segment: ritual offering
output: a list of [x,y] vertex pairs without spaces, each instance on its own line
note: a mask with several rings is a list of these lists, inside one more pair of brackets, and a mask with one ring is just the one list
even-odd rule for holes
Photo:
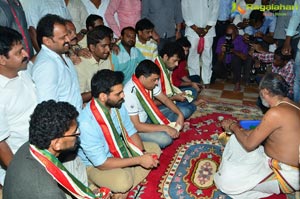
[[153,159],[157,160],[158,159],[158,155],[157,154],[153,154],[152,157]]
[[100,189],[99,187],[99,193],[96,194],[96,197],[100,199],[103,199],[107,197],[111,192],[109,188],[105,187],[101,187]]
[[182,127],[180,126],[182,125],[176,125],[176,122],[171,122],[167,125],[169,126],[176,129],[178,132],[180,131]]

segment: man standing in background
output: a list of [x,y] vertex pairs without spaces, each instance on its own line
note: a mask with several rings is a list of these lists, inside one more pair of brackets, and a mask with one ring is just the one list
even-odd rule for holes
[[[158,33],[152,36],[158,43],[158,52],[163,48],[164,44],[168,42],[173,41],[181,37],[181,32],[180,34],[181,26],[183,21],[181,7],[180,0],[142,0],[142,18],[146,18],[150,20],[155,26],[155,32]],[[198,7],[194,9],[199,9],[199,5]]]
[[39,52],[40,48],[37,41],[37,35],[36,30],[39,20],[47,14],[55,14],[65,19],[73,20],[68,10],[64,1],[65,0],[50,0],[52,1],[44,0],[38,0],[40,1],[32,0],[22,0],[22,4],[24,9],[25,14],[32,43],[34,48],[36,52]]
[[21,4],[18,0],[0,0],[0,11],[1,15],[0,20],[0,25],[14,29],[19,32],[22,36],[23,40],[22,42],[24,46],[26,51],[30,58],[33,56],[33,50],[30,36],[27,27],[27,23],[25,15],[23,8]]
[[[290,20],[286,33],[286,38],[283,46],[282,53],[285,55],[291,54],[291,41],[292,37],[298,33],[296,30],[300,23],[300,17],[299,12],[298,10],[294,10],[292,17],[291,16]],[[298,44],[298,47],[295,59],[294,71],[295,75],[294,86],[294,100],[297,104],[298,103],[300,102],[300,41]],[[296,4],[298,5],[300,4],[300,0],[296,0],[295,2],[295,6]]]
[[136,23],[141,17],[141,0],[110,0],[109,4],[105,13],[104,17],[108,24],[108,25],[113,31],[118,39],[121,35],[121,30],[124,28],[129,26],[134,27]]
[[[190,42],[191,44],[190,52],[188,58],[188,66],[190,75],[200,75],[200,65],[199,54],[200,54],[202,66],[201,67],[201,76],[203,83],[207,88],[210,83],[212,72],[212,49],[213,39],[215,35],[215,26],[217,21],[219,9],[219,0],[206,0],[202,1],[194,0],[182,0],[181,2],[183,18],[186,24],[186,29],[185,34]],[[198,52],[200,47],[201,44],[203,48],[203,52]]]

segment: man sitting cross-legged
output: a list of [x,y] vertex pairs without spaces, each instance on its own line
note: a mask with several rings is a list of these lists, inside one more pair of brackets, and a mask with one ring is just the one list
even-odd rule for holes
[[[133,75],[131,80],[126,84],[124,89],[125,95],[125,104],[130,116],[131,120],[138,131],[140,136],[143,141],[152,141],[157,143],[162,149],[170,144],[171,144],[173,139],[177,138],[179,134],[178,130],[182,127],[184,119],[183,115],[179,109],[166,95],[162,93],[160,87],[158,86],[158,82],[160,75],[160,69],[151,60],[145,60],[140,62],[135,71],[135,75]],[[157,99],[165,105],[169,109],[163,113],[161,112],[154,102],[154,98]],[[178,129],[169,126],[170,122],[167,118],[168,115],[173,115],[177,117],[176,124]]]
[[226,146],[222,156],[222,161],[218,171],[214,177],[215,184],[221,191],[233,198],[238,198],[242,199],[263,198],[273,194],[286,193],[291,193],[299,190],[299,162],[300,126],[300,107],[286,97],[289,89],[283,77],[275,73],[268,73],[261,81],[259,87],[259,91],[262,102],[270,108],[263,117],[259,126],[252,130],[245,130],[239,127],[235,121],[225,119],[222,123],[223,128],[227,131],[229,130],[233,132]]
[[45,101],[38,105],[31,116],[29,131],[29,143],[27,142],[18,150],[10,164],[6,173],[5,184],[3,191],[3,198],[16,199],[22,198],[27,199],[39,198],[48,199],[66,199],[66,193],[70,194],[76,198],[85,198],[92,199],[97,198],[92,191],[70,173],[57,158],[62,152],[76,149],[78,145],[78,137],[80,133],[78,127],[76,120],[78,113],[75,107],[66,102],[57,102],[52,100]]
[[[184,53],[183,49],[179,44],[175,42],[171,42],[164,45],[164,46],[160,52],[158,57],[154,61],[161,71],[160,76],[160,85],[163,93],[168,96],[170,100],[175,101],[177,106],[183,113],[185,119],[189,118],[195,111],[197,107],[195,106],[202,104],[203,100],[197,99],[198,93],[195,88],[191,87],[191,86],[180,89],[175,86],[172,81],[172,73],[175,68],[178,67],[178,64],[181,59],[184,58]],[[161,106],[159,107],[162,111],[167,107]],[[171,120],[174,118],[168,118]]]
[[91,82],[91,90],[93,98],[86,106],[79,117],[81,136],[80,134],[81,146],[79,151],[79,155],[87,167],[88,179],[97,186],[102,186],[110,188],[114,194],[114,198],[126,198],[128,192],[143,180],[148,174],[152,168],[157,167],[158,163],[157,156],[160,155],[160,150],[158,145],[154,143],[142,143],[137,131],[134,127],[125,108],[122,104],[124,101],[123,83],[124,77],[123,72],[115,72],[107,69],[103,69],[94,75]]

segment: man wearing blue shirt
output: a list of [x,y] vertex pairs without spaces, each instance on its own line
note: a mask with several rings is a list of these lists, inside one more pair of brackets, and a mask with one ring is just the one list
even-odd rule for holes
[[125,77],[123,83],[126,84],[134,73],[135,69],[139,63],[140,62],[145,59],[145,58],[140,51],[140,50],[135,47],[136,37],[136,33],[133,27],[125,27],[121,32],[121,41],[119,45],[120,51],[118,54],[113,53],[112,56],[112,61],[114,66],[114,70],[117,71],[121,71],[123,72]]
[[[264,42],[268,45],[274,43],[274,41],[273,37],[275,29],[276,23],[276,17],[274,16],[267,16],[271,14],[273,14],[268,11],[263,12],[258,10],[253,10],[250,15],[249,21],[250,19],[249,25],[251,26],[246,27],[244,31],[247,39],[249,38],[248,35],[251,35],[255,37],[256,41],[260,42]],[[264,14],[268,12],[269,14]]]
[[79,127],[81,132],[80,139],[80,144],[79,155],[87,167],[88,179],[97,186],[110,188],[115,195],[119,196],[115,198],[126,198],[128,192],[143,180],[148,174],[153,167],[157,167],[158,163],[157,157],[160,153],[160,149],[158,145],[150,142],[146,143],[142,142],[125,108],[122,104],[124,101],[123,83],[124,77],[120,71],[115,72],[107,69],[104,69],[97,72],[93,77],[91,81],[91,92],[93,97],[83,110],[79,117]]

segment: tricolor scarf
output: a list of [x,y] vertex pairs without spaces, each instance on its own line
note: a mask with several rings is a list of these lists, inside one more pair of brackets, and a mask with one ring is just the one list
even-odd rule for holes
[[161,112],[158,108],[154,102],[152,98],[152,91],[146,90],[144,87],[136,77],[134,74],[132,77],[132,80],[135,86],[136,90],[136,95],[139,100],[139,101],[149,117],[153,123],[154,124],[161,124],[168,125],[170,122]]
[[163,93],[169,97],[170,97],[176,94],[182,93],[182,91],[178,88],[172,84],[172,80],[171,79],[170,74],[167,68],[161,59],[161,57],[159,56],[154,60],[155,64],[159,67],[161,71],[160,78],[162,90]]
[[34,146],[35,145],[30,145],[30,153],[46,170],[54,179],[56,181],[63,187],[67,190],[74,196],[77,198],[84,199],[94,199],[99,198],[87,187],[83,184],[69,172],[57,158],[47,150],[41,150]]
[[133,142],[126,131],[125,127],[123,125],[118,109],[114,109],[116,112],[118,120],[121,130],[121,134],[118,133],[113,122],[110,114],[108,109],[101,104],[97,99],[93,98],[90,104],[90,108],[97,122],[102,130],[103,133],[107,143],[108,143],[110,153],[115,157],[117,158],[121,158],[136,157],[142,155],[143,153]]

